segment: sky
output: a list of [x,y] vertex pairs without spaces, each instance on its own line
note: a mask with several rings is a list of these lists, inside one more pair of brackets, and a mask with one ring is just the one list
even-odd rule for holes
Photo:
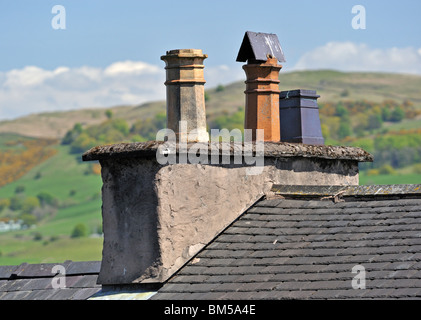
[[[11,119],[33,113],[86,108],[141,104],[148,101],[165,99],[165,63],[159,58],[171,49],[201,49],[209,56],[205,61],[205,89],[245,79],[242,63],[235,61],[246,31],[275,33],[278,37],[286,58],[281,72],[314,69],[331,69],[343,71],[371,71],[421,74],[421,1],[415,0],[293,0],[275,0],[267,2],[243,0],[181,0],[175,1],[111,0],[0,0],[0,120]],[[58,4],[60,10],[53,10]]]

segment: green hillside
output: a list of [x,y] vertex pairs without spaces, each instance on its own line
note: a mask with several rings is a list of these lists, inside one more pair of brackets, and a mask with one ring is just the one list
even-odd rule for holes
[[[305,89],[317,90],[320,97],[319,102],[334,102],[343,99],[352,101],[359,100],[365,100],[373,102],[379,102],[389,99],[401,102],[408,100],[421,107],[421,76],[381,73],[348,73],[326,70],[317,71],[285,72],[280,71],[280,90]],[[127,121],[130,125],[139,119],[151,118],[159,112],[165,112],[165,101],[156,101],[134,106],[119,106],[111,108],[100,108],[35,114],[8,121],[0,121],[0,132],[8,132],[22,134],[27,136],[49,138],[61,138],[77,123],[87,126],[100,123],[106,120],[105,111],[111,109],[115,118],[121,118]],[[214,88],[206,88],[206,104],[207,118],[211,122],[217,117],[223,114],[234,114],[240,107],[244,107],[245,101],[244,93],[245,87],[244,81],[239,81],[231,84]]]
[[[101,227],[101,184],[99,164],[81,162],[81,154],[92,146],[123,141],[138,141],[153,140],[157,131],[165,127],[165,102],[157,101],[136,106],[129,106],[36,114],[9,121],[0,122],[0,182],[6,177],[13,180],[4,182],[0,189],[0,224],[21,219],[28,226],[27,230],[0,232],[0,265],[47,262],[61,262],[65,260],[100,260],[102,248]],[[345,73],[333,71],[312,71],[285,73],[280,73],[280,90],[312,89],[322,96],[319,100],[321,124],[326,144],[360,146],[375,155],[375,163],[361,165],[360,184],[392,184],[421,183],[421,89],[421,76],[374,73]],[[227,85],[206,89],[206,108],[209,128],[242,128],[244,119],[245,84],[241,81]],[[19,162],[21,154],[32,161]],[[10,168],[16,171],[16,175],[10,176]]]
[[[35,208],[31,213],[41,218],[36,222],[36,227],[25,230],[0,233],[0,265],[18,264],[24,262],[61,262],[65,260],[101,260],[102,239],[93,235],[101,232],[101,199],[100,192],[102,183],[99,175],[92,173],[91,164],[83,163],[76,157],[69,153],[69,147],[56,145],[57,154],[32,169],[24,176],[18,180],[5,186],[0,189],[0,199],[20,198],[24,204],[27,199],[33,199],[42,194],[50,195],[54,201],[54,205]],[[22,217],[22,210],[12,210],[4,207],[0,213],[0,221],[16,220]],[[77,224],[83,224],[87,231],[85,237],[71,238],[72,231]]]

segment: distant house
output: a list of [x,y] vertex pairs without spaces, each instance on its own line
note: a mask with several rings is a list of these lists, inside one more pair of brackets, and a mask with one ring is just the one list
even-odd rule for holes
[[16,220],[18,221],[12,220],[10,220],[6,222],[4,221],[0,221],[0,232],[4,232],[20,230],[21,229],[23,225],[23,221],[21,220]]

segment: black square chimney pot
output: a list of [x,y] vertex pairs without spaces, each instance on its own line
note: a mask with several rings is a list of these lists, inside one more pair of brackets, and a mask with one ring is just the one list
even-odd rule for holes
[[280,114],[281,141],[285,142],[309,144],[312,145],[324,145],[324,139],[322,135],[317,99],[320,97],[314,90],[307,90],[297,89],[299,90],[283,91],[280,94],[280,103],[279,101]]

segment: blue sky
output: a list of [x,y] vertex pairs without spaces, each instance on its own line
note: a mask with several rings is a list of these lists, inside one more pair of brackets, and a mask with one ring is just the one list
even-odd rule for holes
[[[245,31],[276,33],[283,48],[287,61],[282,72],[297,70],[326,68],[348,71],[383,71],[421,74],[421,23],[419,17],[421,2],[416,0],[385,1],[371,0],[360,1],[354,0],[305,0],[285,1],[275,0],[270,2],[223,0],[134,1],[128,0],[113,1],[105,0],[9,1],[1,0],[0,5],[0,119],[8,119],[35,112],[141,103],[152,100],[165,98],[164,73],[164,62],[159,59],[167,50],[187,48],[202,49],[209,57],[205,62],[205,75],[208,87],[243,79],[242,64],[235,61]],[[354,30],[351,23],[354,16],[350,10],[356,5],[363,5],[366,10],[366,30]],[[66,11],[66,30],[56,30],[52,28],[51,22],[55,15],[51,11],[54,5],[62,5]]]

